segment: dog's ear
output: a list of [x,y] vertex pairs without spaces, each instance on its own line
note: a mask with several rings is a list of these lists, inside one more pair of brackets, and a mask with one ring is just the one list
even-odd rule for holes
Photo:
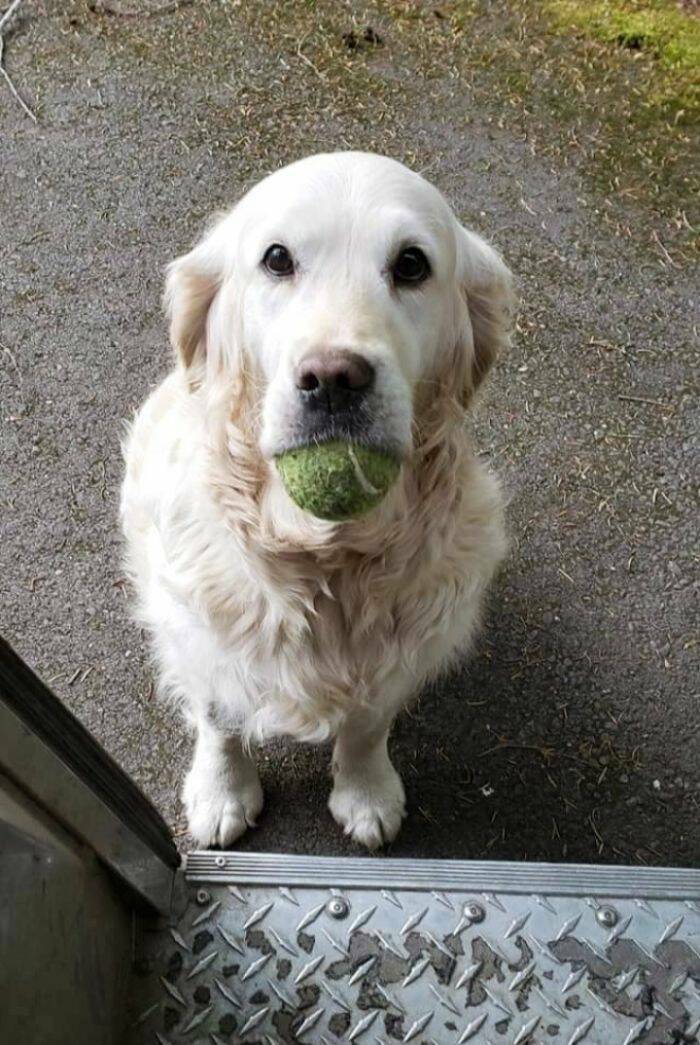
[[225,260],[224,248],[225,242],[224,222],[217,217],[217,222],[196,246],[188,253],[177,259],[168,266],[164,294],[164,305],[170,321],[170,339],[180,361],[187,369],[201,370],[206,356],[206,339],[207,317],[212,303],[223,281]]
[[497,358],[508,345],[514,320],[516,302],[512,275],[497,251],[476,234],[460,226],[458,233],[456,273],[459,291],[469,316],[463,316],[463,325],[472,329],[462,329],[461,340],[472,343],[462,345],[464,376],[461,401],[465,407]]

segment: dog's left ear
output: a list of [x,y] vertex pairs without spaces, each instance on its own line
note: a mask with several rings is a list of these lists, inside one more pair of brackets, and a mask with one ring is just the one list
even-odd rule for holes
[[463,386],[460,400],[466,406],[497,358],[508,346],[515,316],[516,301],[512,274],[497,251],[476,234],[461,226],[458,231],[456,272],[458,285],[468,316],[462,316],[462,325],[468,327],[461,332],[461,339],[472,344],[462,344]]

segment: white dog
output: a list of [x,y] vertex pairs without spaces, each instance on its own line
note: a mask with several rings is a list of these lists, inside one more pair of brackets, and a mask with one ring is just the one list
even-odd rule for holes
[[[169,267],[166,295],[178,365],[141,408],[128,437],[122,507],[129,568],[139,596],[140,617],[152,636],[162,681],[182,704],[196,729],[196,749],[183,794],[191,832],[198,844],[227,846],[253,824],[264,803],[250,742],[282,733],[306,741],[335,737],[330,811],[346,833],[370,849],[395,838],[405,811],[404,789],[386,750],[391,721],[425,681],[466,649],[477,624],[483,593],[506,548],[499,487],[474,458],[465,429],[465,407],[509,336],[513,305],[510,274],[495,250],[458,223],[442,196],[422,178],[391,159],[353,152],[313,156],[278,171],[253,188],[192,250]],[[342,523],[323,522],[300,510],[288,497],[275,470],[274,456],[292,447],[333,437],[391,449],[403,460],[399,479],[380,506],[362,518]]]

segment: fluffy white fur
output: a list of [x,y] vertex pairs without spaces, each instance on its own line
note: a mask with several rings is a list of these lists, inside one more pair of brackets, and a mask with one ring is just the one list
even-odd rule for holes
[[[310,742],[335,737],[331,813],[348,834],[370,848],[394,839],[404,815],[404,789],[386,751],[392,719],[427,680],[467,648],[478,621],[483,593],[506,547],[498,485],[474,458],[465,429],[464,412],[478,384],[508,339],[512,310],[511,276],[497,253],[475,234],[462,228],[437,190],[395,161],[367,154],[340,153],[311,157],[277,172],[259,184],[213,226],[196,248],[169,267],[166,295],[178,365],[140,409],[127,440],[122,512],[129,567],[138,595],[140,618],[151,634],[164,687],[179,700],[197,731],[196,750],[183,792],[191,833],[200,845],[228,845],[256,820],[264,802],[249,743],[282,734]],[[339,347],[357,350],[375,364],[382,408],[377,422],[403,456],[401,477],[381,506],[361,519],[340,524],[318,521],[297,508],[284,493],[272,457],[287,445],[294,411],[293,369],[306,354]],[[405,244],[418,244],[430,258],[432,275],[419,289],[396,289],[387,274],[393,254]],[[292,280],[273,280],[259,262],[271,243],[285,243],[299,263]]]

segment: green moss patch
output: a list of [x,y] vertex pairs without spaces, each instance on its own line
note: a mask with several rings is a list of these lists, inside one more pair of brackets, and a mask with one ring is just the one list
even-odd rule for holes
[[655,67],[647,83],[650,98],[673,106],[676,111],[697,111],[700,106],[700,17],[687,13],[670,0],[557,0],[545,0],[544,7],[552,17],[555,25],[565,32],[572,29],[614,46],[641,53],[653,59]]

